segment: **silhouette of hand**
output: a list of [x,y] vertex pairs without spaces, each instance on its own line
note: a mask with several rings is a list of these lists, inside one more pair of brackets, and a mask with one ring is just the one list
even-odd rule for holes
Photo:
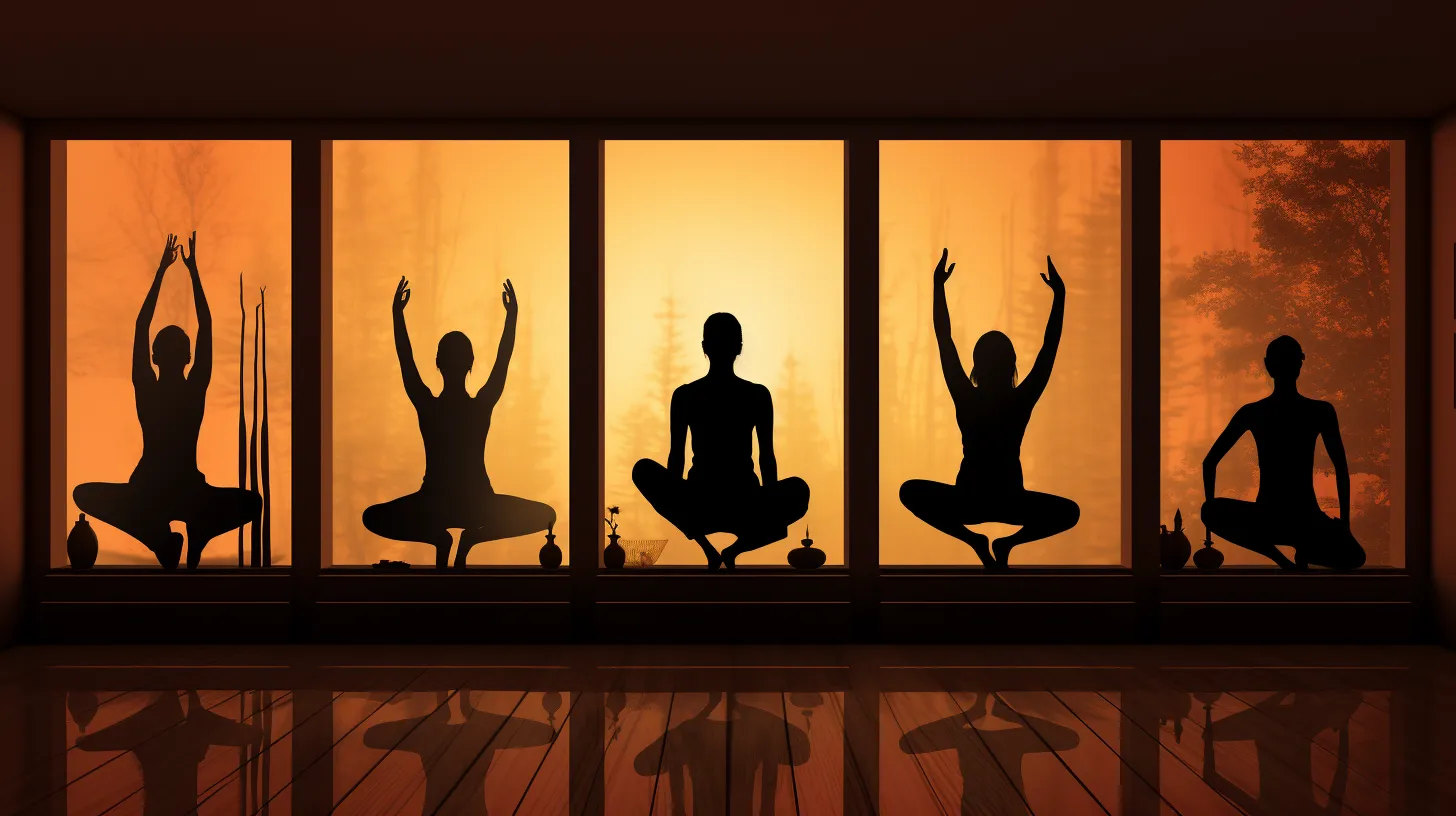
[[947,268],[948,252],[948,248],[943,249],[942,256],[934,272],[934,283],[937,285],[944,285],[951,275],[955,267],[955,263],[951,263]]
[[160,273],[166,270],[171,264],[175,262],[181,249],[177,242],[177,236],[169,233],[166,245],[159,264],[158,271]]
[[195,249],[196,233],[194,230],[188,242],[188,248],[183,251],[179,245],[178,249],[184,263],[190,272],[194,275],[198,273],[195,256]]
[[411,291],[408,287],[410,283],[402,276],[397,287],[393,301],[393,311],[397,314],[403,313],[405,307],[409,301]]
[[1049,255],[1047,261],[1048,272],[1041,275],[1042,280],[1051,288],[1055,295],[1065,295],[1065,286]]
[[503,286],[502,301],[508,317],[512,317],[517,314],[518,306],[518,300],[511,281],[507,279]]

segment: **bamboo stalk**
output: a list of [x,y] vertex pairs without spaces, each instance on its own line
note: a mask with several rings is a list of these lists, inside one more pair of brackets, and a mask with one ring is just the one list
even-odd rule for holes
[[[259,362],[258,355],[260,338],[258,329],[261,310],[261,304],[255,307],[253,404],[252,430],[249,453],[249,467],[252,491],[257,495],[259,486],[258,461],[258,409],[259,389],[258,370]],[[261,565],[261,517],[252,523],[250,566],[257,567]]]
[[[247,445],[246,412],[245,407],[246,392],[245,369],[246,310],[244,303],[243,276],[240,271],[239,279],[240,335],[239,358],[239,400],[238,423],[238,485],[240,489],[247,489],[246,449]],[[238,527],[237,564],[240,568],[244,566],[244,529],[246,524]]]
[[269,421],[268,397],[266,307],[266,286],[260,292],[262,347],[262,419],[260,463],[261,468],[263,511],[262,542],[262,566],[271,566],[271,524],[272,518],[271,503]]

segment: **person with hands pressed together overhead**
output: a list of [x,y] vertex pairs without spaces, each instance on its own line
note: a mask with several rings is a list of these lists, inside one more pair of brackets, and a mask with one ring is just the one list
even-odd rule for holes
[[[154,553],[162,567],[171,570],[179,564],[184,543],[182,534],[171,530],[170,523],[178,520],[186,525],[187,569],[197,569],[204,548],[212,539],[258,519],[262,499],[251,490],[210,486],[197,466],[197,448],[212,370],[212,321],[197,264],[195,231],[185,252],[170,234],[154,278],[136,322],[132,358],[132,378],[137,414],[143,437],[143,453],[127,484],[89,483],[76,486],[72,496],[79,510],[117,528],[140,541]],[[159,330],[148,351],[150,331],[165,273],[180,254],[190,276],[197,319],[196,356],[193,361],[187,332],[173,324]]]

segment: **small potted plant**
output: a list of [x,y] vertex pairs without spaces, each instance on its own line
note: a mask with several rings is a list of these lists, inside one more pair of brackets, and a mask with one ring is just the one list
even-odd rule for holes
[[609,542],[603,553],[603,565],[609,569],[620,569],[624,567],[626,556],[625,549],[619,544],[618,523],[614,520],[621,510],[618,506],[607,507],[610,516],[604,520],[611,530],[608,536]]

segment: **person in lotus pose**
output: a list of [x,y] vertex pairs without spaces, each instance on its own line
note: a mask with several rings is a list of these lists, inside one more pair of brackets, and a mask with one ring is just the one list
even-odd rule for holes
[[[170,234],[158,268],[136,322],[132,358],[132,379],[137,414],[143,437],[143,453],[127,483],[84,483],[72,490],[76,508],[132,536],[150,549],[164,569],[175,569],[180,560],[184,544],[182,534],[171,530],[173,520],[186,524],[187,569],[197,569],[204,548],[212,539],[258,519],[262,502],[254,490],[210,486],[197,466],[197,448],[212,370],[212,320],[197,267],[194,232],[184,254],[175,236]],[[197,321],[196,358],[193,362],[189,338],[183,329],[173,324],[160,329],[148,350],[150,330],[165,272],[180,254],[190,274]]]
[[[675,389],[670,406],[671,445],[666,467],[648,458],[638,461],[632,471],[633,482],[654,509],[702,548],[710,569],[734,568],[737,556],[787,538],[789,525],[806,515],[810,489],[800,477],[779,479],[774,449],[772,399],[767,387],[744,380],[734,373],[734,364],[742,349],[742,328],[732,314],[715,313],[704,323],[702,347],[710,366],[706,376]],[[706,536],[717,531],[736,534],[739,538],[720,554]],[[693,462],[687,478],[683,480],[687,434],[692,431]],[[762,484],[754,472],[752,442],[756,431]]]
[[[952,398],[963,443],[963,460],[954,485],[919,479],[905,482],[900,489],[901,503],[929,525],[970,545],[987,569],[1007,568],[1011,549],[1023,543],[1044,539],[1073,528],[1081,517],[1078,505],[1070,499],[1025,489],[1020,458],[1021,444],[1032,412],[1049,382],[1062,331],[1066,287],[1049,257],[1043,280],[1052,291],[1053,301],[1042,347],[1027,378],[1017,384],[1016,352],[1008,336],[998,331],[985,332],[973,347],[973,368],[968,378],[953,340],[945,287],[956,265],[948,262],[948,249],[934,271],[933,322],[943,374]],[[991,543],[985,535],[969,530],[967,526],[991,522],[1022,525],[1017,532]]]
[[[1350,531],[1350,477],[1335,407],[1328,402],[1307,398],[1298,392],[1297,383],[1305,356],[1296,339],[1282,335],[1268,344],[1264,364],[1275,384],[1270,396],[1241,407],[1214,443],[1203,463],[1205,501],[1200,515],[1210,533],[1269,558],[1284,569],[1305,569],[1312,564],[1339,570],[1355,570],[1365,563],[1366,553]],[[1255,502],[1216,497],[1217,465],[1247,431],[1255,438],[1259,469],[1259,489]],[[1315,442],[1321,438],[1335,471],[1341,518],[1332,519],[1320,508],[1312,483]],[[1293,562],[1277,548],[1282,544],[1295,548]]]
[[519,304],[511,281],[505,281],[501,298],[507,315],[494,365],[485,383],[473,397],[466,389],[466,378],[474,364],[473,348],[467,336],[458,330],[445,334],[438,343],[436,364],[443,377],[443,387],[436,397],[424,383],[415,362],[403,312],[410,298],[409,282],[401,277],[392,303],[395,346],[407,394],[416,411],[426,457],[425,473],[419,491],[366,509],[362,521],[367,530],[390,540],[427,543],[436,547],[436,567],[446,568],[452,543],[450,528],[462,528],[453,566],[464,569],[470,549],[477,543],[549,531],[557,520],[555,510],[546,504],[495,492],[485,469],[484,452],[494,409],[502,395],[515,340]]

